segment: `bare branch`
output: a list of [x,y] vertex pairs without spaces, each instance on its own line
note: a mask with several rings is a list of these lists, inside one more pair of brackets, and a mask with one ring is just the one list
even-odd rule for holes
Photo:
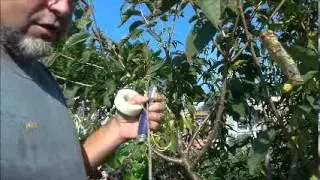
[[285,2],[287,0],[282,0],[279,4],[271,15],[268,20],[269,20],[269,22],[270,24],[273,17],[278,11]]
[[198,180],[200,179],[197,174],[193,171],[192,166],[186,158],[183,158],[183,164],[184,166],[187,171],[187,173],[190,179],[194,180]]
[[168,155],[165,155],[158,151],[153,148],[151,148],[152,151],[160,157],[166,160],[167,161],[178,164],[182,164],[182,160],[177,158],[166,156]]
[[96,21],[94,10],[93,0],[90,0],[90,6],[88,7],[91,7],[90,11],[93,20],[94,28],[91,28],[93,32],[97,37],[98,41],[100,45],[100,50],[103,55],[107,55],[106,54],[104,50],[104,44],[102,39],[104,38],[101,37],[101,33],[99,31]]
[[[164,48],[166,55],[166,62],[169,63],[170,57],[170,52],[172,37],[175,27],[177,15],[177,13],[175,13],[172,23],[171,27],[172,27],[170,31],[169,32],[169,36],[168,41],[166,47],[164,47]],[[179,4],[177,4],[175,8],[176,12],[179,6]]]
[[[86,63],[84,63],[80,61],[75,61],[78,63],[83,64],[94,67],[101,70],[104,70],[104,67],[94,64],[85,62]],[[74,61],[76,60],[72,57],[66,55],[62,53],[58,53],[56,54],[70,60],[74,60]]]
[[240,19],[239,15],[238,15],[235,21],[234,26],[232,32],[232,36],[236,35],[235,34],[235,32],[238,26],[239,20]]
[[254,61],[255,67],[256,65],[259,69],[260,64],[259,66],[259,61],[256,55],[254,50],[254,46],[252,40],[252,36],[248,29],[247,22],[246,22],[243,10],[243,6],[241,1],[239,0],[238,1],[238,7],[240,15],[243,25],[245,29],[246,37],[247,41],[250,42],[250,50],[252,54]]
[[207,115],[207,116],[200,126],[198,126],[197,130],[195,132],[192,136],[190,141],[189,142],[187,147],[184,153],[188,154],[189,151],[193,143],[193,142],[196,138],[200,131],[210,118],[213,112],[213,111],[214,110],[210,111],[209,115]]
[[87,87],[93,87],[93,85],[83,83],[75,81],[69,80],[67,78],[57,75],[53,74],[54,77],[60,79],[64,80],[65,81],[66,81],[79,85]]
[[226,60],[226,56],[227,56],[225,52],[225,51],[222,50],[220,46],[217,42],[216,39],[212,39],[212,41],[213,41],[215,46],[221,53],[224,57]]
[[[264,85],[264,88],[269,98],[268,100],[272,110],[276,117],[278,119],[282,122],[281,118],[279,114],[273,101],[272,101],[270,93],[264,78],[263,78],[259,62],[258,58],[254,50],[254,43],[250,40],[252,40],[252,36],[248,29],[246,20],[245,20],[242,3],[238,0],[238,7],[243,24],[243,25],[245,29],[246,35],[247,40],[250,41],[250,49],[254,62],[254,63],[256,67],[259,71],[259,76],[261,80]],[[279,6],[281,4],[280,2]],[[281,0],[284,1],[286,0]]]
[[80,0],[80,1],[85,7],[86,8],[90,7],[89,6],[89,4],[85,1],[87,0]]
[[236,60],[236,58],[238,58],[241,54],[248,46],[249,42],[246,42],[245,46],[238,51],[236,55],[235,54],[233,58],[232,56],[231,62],[234,62],[232,61]]
[[218,106],[215,119],[213,126],[213,128],[209,133],[208,138],[207,136],[207,141],[204,145],[202,149],[197,153],[197,157],[193,161],[193,165],[196,165],[197,161],[198,163],[199,161],[208,150],[210,147],[212,143],[212,141],[218,137],[220,129],[220,124],[225,106],[224,105],[227,92],[227,71],[224,75],[222,88],[221,93],[219,99]]

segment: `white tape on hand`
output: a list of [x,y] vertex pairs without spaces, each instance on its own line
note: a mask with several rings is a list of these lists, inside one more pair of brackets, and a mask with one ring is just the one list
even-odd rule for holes
[[136,116],[138,116],[141,111],[143,108],[143,106],[141,105],[136,104],[132,104],[128,102],[128,99],[134,96],[139,95],[136,91],[129,89],[123,89],[119,90],[115,98],[114,103],[118,111],[119,111],[125,115],[133,117]]

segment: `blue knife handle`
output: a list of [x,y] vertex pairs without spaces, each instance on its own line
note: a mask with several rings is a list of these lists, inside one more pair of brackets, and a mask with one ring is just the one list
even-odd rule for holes
[[[146,140],[147,139],[148,131],[148,119],[146,110],[143,110],[140,114],[139,118],[138,133],[138,137],[137,137],[139,142],[142,142]],[[148,96],[149,100],[148,101],[148,105],[147,107],[153,103],[157,90],[156,86],[151,86],[150,90],[149,88]]]
[[147,114],[145,110],[143,110],[140,114],[139,118],[138,133],[138,141],[141,142],[145,141],[147,139],[148,127],[148,123]]

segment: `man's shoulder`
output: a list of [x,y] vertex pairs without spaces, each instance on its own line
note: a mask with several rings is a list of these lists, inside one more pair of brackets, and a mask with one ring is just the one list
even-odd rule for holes
[[58,84],[53,76],[47,67],[41,62],[33,60],[28,61],[28,60],[15,59],[10,56],[5,50],[0,49],[1,53],[1,80],[8,81],[14,80],[15,84],[23,84],[27,82],[32,83],[38,86],[48,94],[59,101],[63,104],[66,104],[64,97]]
[[0,179],[84,179],[86,175],[77,134],[72,120],[63,100],[63,96],[57,83],[49,71],[42,63],[38,62],[29,63],[24,66],[11,59],[2,54],[1,65],[1,93],[0,113],[1,137],[0,144],[1,148],[0,159],[0,164],[1,168]]
[[63,95],[62,91],[59,86],[59,85],[53,75],[50,71],[43,63],[39,62],[38,61],[39,67],[43,73],[48,79],[48,80],[51,84],[51,86],[56,93],[58,97],[63,104],[66,104],[64,95]]

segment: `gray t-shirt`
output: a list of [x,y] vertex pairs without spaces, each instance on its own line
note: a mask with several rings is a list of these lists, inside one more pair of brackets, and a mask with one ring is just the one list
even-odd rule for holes
[[0,180],[66,180],[77,180],[86,179],[85,168],[80,146],[74,125],[65,104],[64,98],[57,84],[45,67],[41,63],[37,62],[32,63],[24,61],[16,62],[0,47],[1,67],[1,86],[0,107],[1,137],[0,156],[1,165]]

